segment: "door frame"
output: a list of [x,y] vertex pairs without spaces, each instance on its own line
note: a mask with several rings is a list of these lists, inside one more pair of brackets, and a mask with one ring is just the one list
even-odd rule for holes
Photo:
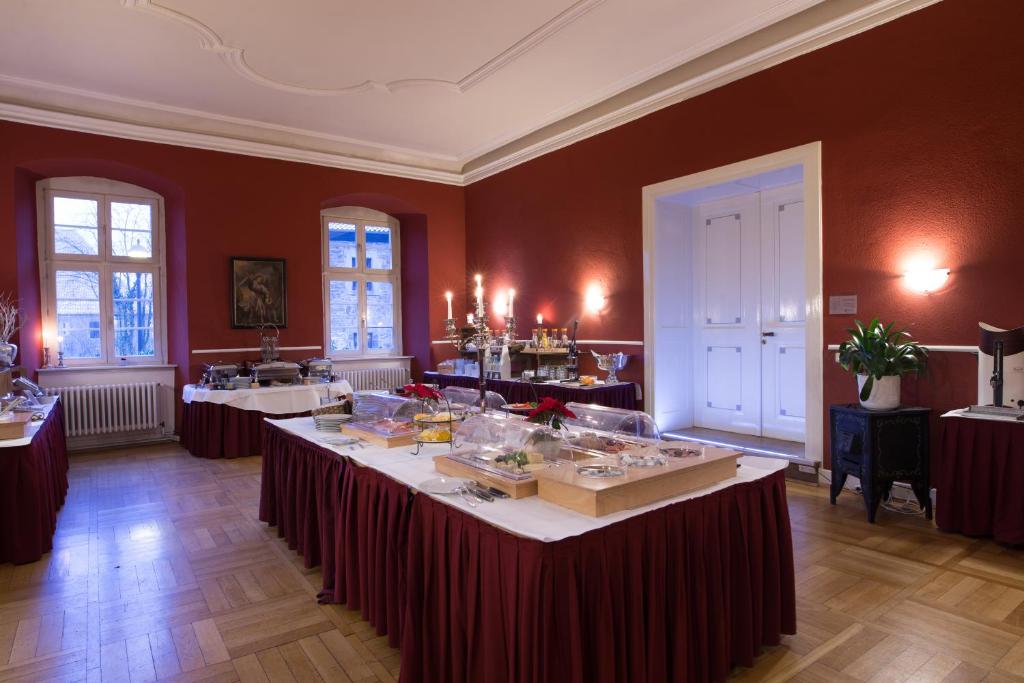
[[805,451],[807,459],[821,461],[823,445],[823,328],[821,177],[821,141],[815,142],[646,186],[642,190],[644,292],[644,362],[645,384],[644,399],[646,412],[656,416],[656,358],[654,353],[655,331],[654,253],[657,206],[659,200],[682,192],[742,179],[769,171],[800,165],[803,170],[803,187],[805,218],[805,269],[807,300],[805,335],[806,349],[805,388],[807,413],[805,443]]

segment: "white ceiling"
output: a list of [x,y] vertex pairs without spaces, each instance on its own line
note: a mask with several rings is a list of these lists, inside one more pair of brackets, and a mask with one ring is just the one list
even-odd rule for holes
[[[835,21],[855,31],[934,0],[441,0],[215,0],[5,0],[0,3],[0,106],[0,117],[198,146],[457,182],[474,160],[524,141],[523,149],[543,143],[544,130],[643,83],[787,20],[794,25],[785,38],[811,33],[837,40]],[[775,46],[783,59],[789,47],[780,39]],[[820,2],[831,7],[810,16]],[[740,64],[757,64],[743,54]]]

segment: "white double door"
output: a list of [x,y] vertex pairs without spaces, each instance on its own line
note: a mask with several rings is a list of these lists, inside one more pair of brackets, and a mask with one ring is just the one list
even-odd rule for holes
[[806,416],[805,349],[806,304],[803,187],[795,185],[703,204],[695,208],[693,238],[693,292],[695,371],[694,421],[696,426],[795,441],[804,441]]

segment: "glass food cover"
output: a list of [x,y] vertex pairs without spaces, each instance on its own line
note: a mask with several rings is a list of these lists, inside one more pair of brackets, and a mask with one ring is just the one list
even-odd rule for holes
[[[441,391],[448,400],[453,412],[479,412],[479,390],[464,387],[450,386]],[[505,404],[505,400],[498,392],[487,391],[485,399],[489,410],[494,409],[499,409]]]
[[593,456],[617,455],[626,451],[632,451],[656,444],[660,439],[660,432],[652,417],[641,411],[633,411],[591,404],[570,403],[565,407],[575,414],[576,418],[568,418],[563,422],[567,430],[566,445],[573,451]]
[[550,465],[551,461],[537,448],[540,433],[550,430],[546,427],[497,415],[483,414],[469,416],[458,428],[455,434],[456,450],[448,456],[458,462],[517,481],[530,478],[533,471]]
[[424,401],[389,394],[373,393],[356,393],[353,411],[353,417],[350,423],[353,428],[363,429],[387,436],[417,432],[415,419],[435,414],[437,409]]

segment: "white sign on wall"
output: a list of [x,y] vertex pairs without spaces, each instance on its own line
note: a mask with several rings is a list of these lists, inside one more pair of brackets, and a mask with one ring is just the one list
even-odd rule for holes
[[829,297],[829,315],[853,315],[857,314],[857,295],[834,295]]

